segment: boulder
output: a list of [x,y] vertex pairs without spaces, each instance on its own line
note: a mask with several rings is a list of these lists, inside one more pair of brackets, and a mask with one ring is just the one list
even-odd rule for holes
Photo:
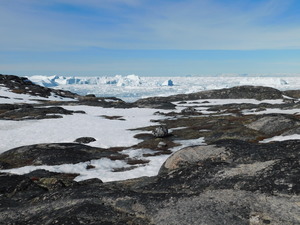
[[160,126],[156,128],[155,128],[152,133],[154,137],[159,138],[167,137],[169,135],[168,132],[168,128],[165,126]]
[[87,144],[91,142],[95,142],[97,140],[95,138],[91,137],[80,137],[82,138],[77,138],[74,142],[80,143],[83,144]]
[[189,115],[199,114],[196,109],[197,108],[192,107],[188,107],[182,110],[181,111],[182,114]]
[[211,160],[221,160],[225,161],[229,159],[230,156],[228,152],[226,152],[226,149],[221,147],[217,147],[213,145],[210,145],[206,146],[199,146],[187,147],[180,150],[171,155],[165,162],[160,169],[159,173],[161,174],[164,173],[168,173],[172,171],[180,168],[184,166],[188,166],[194,164],[196,164],[204,160],[210,159]]

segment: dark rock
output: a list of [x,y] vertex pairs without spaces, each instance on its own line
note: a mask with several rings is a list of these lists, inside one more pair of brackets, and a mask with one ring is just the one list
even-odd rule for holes
[[286,95],[293,98],[299,99],[300,97],[300,90],[285,90],[287,91],[283,91],[284,95]]
[[72,163],[77,163],[87,161],[94,159],[99,159],[103,157],[113,157],[121,156],[121,154],[109,149],[104,149],[87,146],[82,144],[68,143],[55,143],[51,144],[41,144],[26,146],[15,148],[0,154],[0,161],[3,167],[8,166],[5,169],[13,168],[31,165],[56,165]]
[[[259,100],[270,99],[282,99],[282,92],[276,89],[268,87],[256,86],[239,86],[235,87],[216,90],[203,91],[195,93],[187,94],[182,94],[165,97],[153,97],[141,99],[134,103],[140,107],[159,108],[163,106],[169,104],[173,104],[170,102],[183,101],[193,100],[206,99],[255,99]],[[168,109],[172,109],[171,107]]]
[[35,84],[31,82],[28,78],[11,75],[4,75],[0,74],[0,84],[8,88],[13,92],[19,94],[28,94],[34,96],[38,96],[47,98],[51,96],[53,94],[60,97],[75,98],[78,96],[78,95],[68,91],[53,89],[43,87]]
[[[155,177],[143,177],[136,179],[115,182],[103,183],[97,179],[88,180],[80,182],[76,185],[45,191],[31,181],[27,180],[31,185],[25,185],[12,197],[0,195],[0,211],[0,223],[7,224],[16,224],[20,223],[33,224],[37,221],[41,224],[68,223],[81,224],[210,224],[214,225],[229,224],[299,224],[300,185],[299,184],[300,174],[299,155],[300,141],[289,141],[260,144],[251,143],[235,140],[223,140],[217,142],[213,145],[192,147],[184,149],[168,159],[174,162],[175,168],[169,168],[168,173],[161,173]],[[15,180],[9,193],[25,178],[23,176]],[[43,191],[30,195],[35,188]]]
[[284,97],[283,102],[290,104],[294,104],[297,100],[296,99],[292,99],[291,97],[291,99],[285,98]]
[[63,117],[59,115],[70,115],[74,113],[73,111],[67,110],[61,107],[38,107],[31,105],[24,105],[26,106],[20,105],[14,105],[16,106],[10,108],[6,105],[2,106],[0,104],[0,110],[4,111],[0,114],[0,119],[11,120],[18,120],[39,119],[59,118]]
[[159,138],[167,137],[169,134],[168,135],[168,131],[167,127],[163,126],[158,126],[160,127],[155,128],[152,133],[154,137]]
[[[46,192],[46,189],[35,184],[32,180],[25,176],[14,175],[10,174],[1,174],[0,177],[0,203],[1,201],[1,195],[2,195],[11,199],[14,201],[21,199],[22,201],[30,200]],[[1,208],[1,203],[0,205],[0,210]]]
[[84,97],[90,97],[94,98],[97,97],[93,94],[88,94]]
[[87,165],[86,168],[87,170],[94,169],[96,167],[92,165]]
[[193,115],[198,114],[199,116],[199,112],[197,112],[196,108],[192,107],[188,107],[182,110],[181,111],[182,114],[191,115]]
[[77,138],[74,142],[85,144],[96,141],[96,139],[92,137],[80,137],[82,138]]
[[47,190],[51,190],[58,189],[64,187],[70,186],[75,184],[75,182],[73,181],[75,177],[79,176],[79,174],[68,174],[52,172],[46,170],[40,169],[38,169],[24,175],[24,176],[28,177],[37,184],[42,187],[46,188]]

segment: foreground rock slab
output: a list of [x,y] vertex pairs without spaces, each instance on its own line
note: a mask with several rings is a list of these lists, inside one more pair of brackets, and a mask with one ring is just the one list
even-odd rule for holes
[[[42,171],[23,176],[2,174],[0,178],[7,185],[0,185],[0,224],[165,224],[207,224],[211,225],[232,224],[240,225],[247,224],[300,224],[300,182],[300,161],[300,141],[293,140],[289,141],[260,144],[236,140],[223,140],[207,146],[197,146],[186,148],[171,156],[164,165],[164,171],[154,177],[144,177],[136,179],[116,182],[104,183],[96,179],[79,182],[70,182],[66,185],[43,183],[41,178],[55,178],[64,183],[64,176],[44,172]],[[40,179],[32,179],[35,175]]]

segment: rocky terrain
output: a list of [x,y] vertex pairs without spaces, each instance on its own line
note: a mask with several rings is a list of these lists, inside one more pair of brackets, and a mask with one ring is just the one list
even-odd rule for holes
[[[180,95],[142,99],[130,104],[116,98],[99,98],[92,95],[82,96],[67,92],[36,86],[24,78],[0,75],[0,85],[16,92],[45,97],[54,95],[71,98],[68,102],[54,101],[41,101],[37,103],[15,104],[0,104],[0,121],[46,120],[74,114],[84,114],[84,111],[73,111],[65,109],[63,105],[88,105],[92,106],[124,108],[141,107],[158,109],[156,113],[164,118],[157,121],[159,125],[135,128],[139,132],[135,137],[140,140],[139,144],[130,147],[130,149],[152,149],[153,153],[144,154],[144,160],[133,158],[123,153],[129,147],[107,148],[92,147],[87,144],[94,141],[92,137],[84,137],[71,143],[44,143],[14,148],[0,154],[0,169],[7,169],[35,165],[56,165],[86,161],[93,159],[108,158],[112,160],[123,160],[131,166],[122,169],[127,170],[148,163],[145,159],[158,155],[170,155],[161,167],[157,176],[148,177],[141,174],[141,178],[110,182],[103,182],[97,178],[77,182],[73,180],[78,174],[55,173],[40,169],[23,175],[0,173],[0,224],[181,224],[238,224],[262,225],[267,224],[300,224],[300,139],[280,140],[286,137],[300,134],[300,90],[296,90],[283,92],[272,88],[253,86],[245,86]],[[181,141],[196,140],[202,138],[206,142],[183,148],[172,154],[171,149]],[[224,104],[214,103],[214,99],[245,99],[241,102]],[[106,115],[107,119],[122,120],[121,117]],[[249,99],[260,101],[254,104]],[[266,102],[259,102],[262,100],[277,100]],[[94,167],[91,163],[90,170]]]

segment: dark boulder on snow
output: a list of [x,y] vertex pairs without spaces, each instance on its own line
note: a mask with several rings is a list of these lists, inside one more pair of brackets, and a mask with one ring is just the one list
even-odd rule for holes
[[85,144],[89,144],[88,143],[96,141],[96,139],[92,137],[80,137],[82,138],[77,138],[74,142]]

